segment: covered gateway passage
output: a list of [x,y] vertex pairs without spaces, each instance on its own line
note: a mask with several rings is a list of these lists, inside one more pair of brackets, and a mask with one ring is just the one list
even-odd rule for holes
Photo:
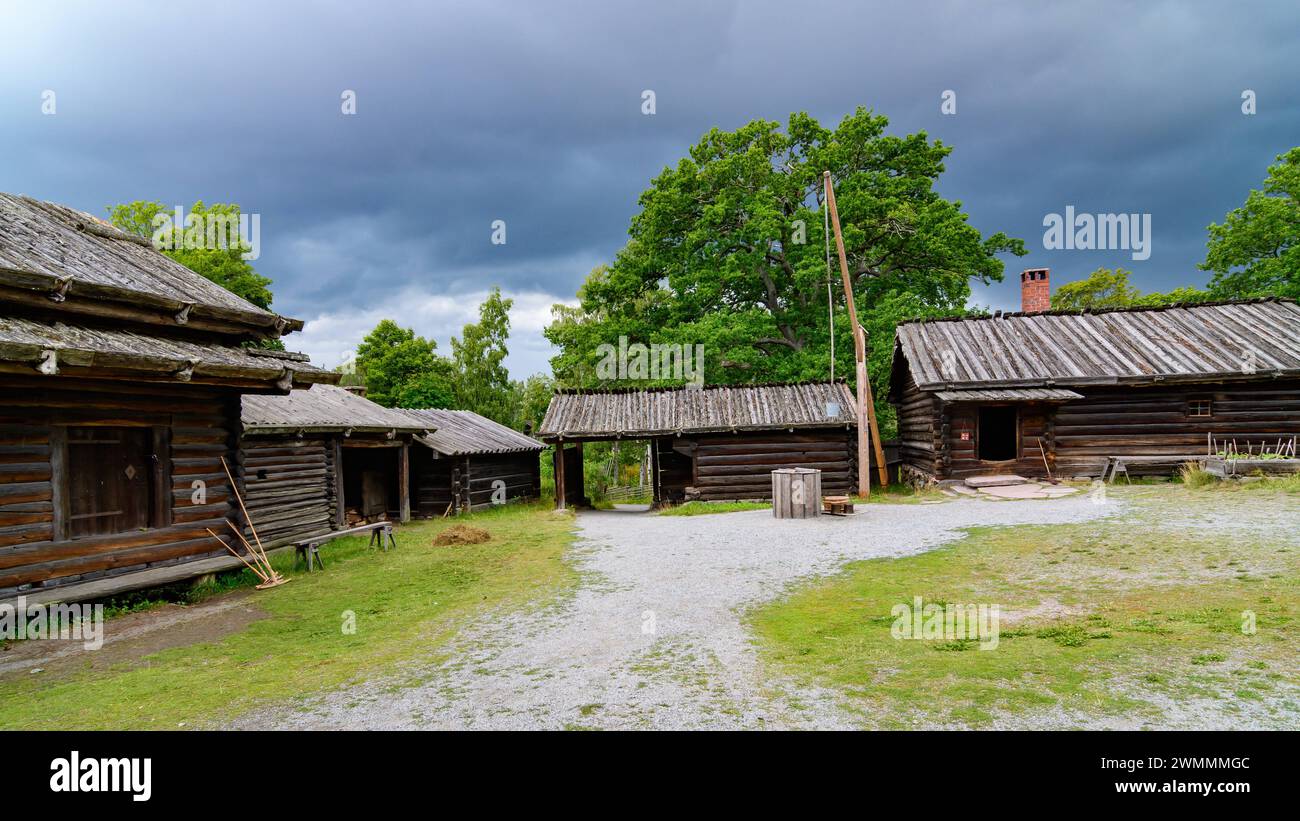
[[822,470],[824,492],[843,495],[856,492],[856,433],[853,396],[843,382],[803,383],[602,391],[559,391],[553,398],[538,434],[543,441],[554,444],[557,505],[584,504],[581,443],[588,441],[647,440],[651,443],[653,497],[655,506],[693,500],[770,499],[772,470],[800,466]]

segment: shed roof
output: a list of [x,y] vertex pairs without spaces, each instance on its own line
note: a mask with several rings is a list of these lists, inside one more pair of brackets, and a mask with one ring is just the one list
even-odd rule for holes
[[[562,391],[553,396],[537,435],[543,440],[633,438],[684,433],[769,430],[855,425],[854,399],[843,382],[814,382],[810,383],[720,386],[611,391]],[[832,414],[827,415],[828,405],[834,405]]]
[[239,297],[154,249],[148,239],[121,231],[105,221],[72,208],[19,195],[0,193],[0,286],[31,295],[47,310],[105,314],[104,302],[118,303],[117,313],[149,321],[205,328],[205,322],[221,322],[261,336],[278,336],[285,331],[301,329],[303,322],[282,318]]
[[309,432],[389,432],[423,434],[431,430],[431,424],[404,411],[384,407],[335,385],[318,384],[304,390],[295,390],[284,396],[243,396],[242,420],[245,433],[252,435],[304,431]]
[[472,454],[497,454],[540,450],[545,446],[535,439],[473,412],[464,410],[427,409],[423,410],[408,410],[404,413],[427,421],[434,432],[418,438],[421,443],[444,455],[453,456]]
[[[0,316],[0,361],[30,366],[35,371],[50,373],[86,368],[134,373],[147,378],[174,378],[180,381],[227,382],[266,382],[267,386],[286,391],[293,386],[308,386],[313,383],[337,381],[338,375],[312,366],[305,355],[153,336],[125,330],[97,328],[59,322],[44,322],[22,317]],[[52,362],[46,352],[53,352]]]
[[897,328],[895,368],[900,352],[921,390],[1097,384],[1170,380],[1198,381],[1300,374],[1300,305],[1289,299],[1255,300],[1085,312],[1050,312],[908,322]]
[[1069,389],[1049,388],[1012,388],[1010,389],[974,389],[947,391],[939,391],[935,394],[939,399],[950,402],[969,401],[1060,401],[1084,398],[1083,395]]

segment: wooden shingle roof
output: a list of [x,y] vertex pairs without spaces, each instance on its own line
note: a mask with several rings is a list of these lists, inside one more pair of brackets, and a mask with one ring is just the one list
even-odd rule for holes
[[150,324],[184,325],[191,329],[272,337],[303,327],[302,321],[284,318],[255,306],[154,249],[148,239],[121,231],[104,220],[71,208],[18,195],[0,193],[0,285],[5,299],[63,313],[79,313]]
[[443,455],[452,456],[475,454],[497,454],[532,451],[540,451],[545,445],[533,438],[471,411],[438,409],[406,410],[407,414],[426,421],[435,430],[428,435],[418,437],[418,441]]
[[897,327],[895,357],[902,356],[921,390],[1102,384],[1123,382],[1192,381],[1300,375],[1300,306],[1294,300],[1267,299],[1223,303],[1085,312],[1051,312],[908,322]]
[[242,399],[242,420],[245,433],[252,435],[294,432],[388,432],[422,434],[430,432],[432,426],[428,421],[416,417],[403,410],[387,408],[334,385],[318,384],[304,390],[295,390],[284,396],[245,395]]
[[244,385],[253,381],[283,391],[316,383],[337,381],[338,375],[312,366],[305,355],[142,334],[131,330],[102,328],[0,315],[0,361],[24,365],[47,375],[77,373],[91,370],[133,373],[145,378],[169,378],[185,382],[234,383]]
[[537,435],[545,441],[589,439],[630,438],[712,432],[772,430],[855,425],[854,398],[842,382],[815,382],[811,383],[721,386],[613,391],[561,391],[554,395]]

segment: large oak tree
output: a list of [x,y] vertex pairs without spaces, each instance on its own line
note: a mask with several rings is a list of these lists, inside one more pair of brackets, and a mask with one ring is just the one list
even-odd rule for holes
[[[712,130],[677,165],[665,169],[639,198],[640,211],[631,221],[630,240],[611,264],[594,270],[579,291],[579,308],[558,307],[545,335],[562,350],[551,362],[557,378],[569,385],[596,385],[596,347],[625,335],[631,341],[705,345],[705,382],[722,383],[824,379],[829,374],[828,279],[822,208],[822,172],[832,172],[857,306],[871,338],[871,373],[880,394],[891,350],[893,326],[902,317],[945,314],[964,310],[971,283],[1000,281],[1004,269],[998,253],[1025,254],[1022,242],[1000,233],[985,237],[969,223],[960,203],[940,196],[934,189],[951,148],[920,133],[904,136],[888,135],[886,118],[861,108],[830,130],[805,113],[792,114],[784,129],[775,121],[756,120],[734,131]],[[836,264],[829,293],[836,306],[836,375],[853,377],[853,348]]]

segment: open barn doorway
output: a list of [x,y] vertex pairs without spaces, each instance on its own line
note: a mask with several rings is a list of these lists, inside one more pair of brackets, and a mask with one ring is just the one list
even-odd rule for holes
[[1018,412],[1016,406],[989,406],[978,408],[977,457],[983,461],[1010,461],[1018,458]]
[[402,505],[399,494],[400,447],[355,447],[343,446],[342,466],[345,506],[345,525],[350,527],[383,519],[399,520]]

